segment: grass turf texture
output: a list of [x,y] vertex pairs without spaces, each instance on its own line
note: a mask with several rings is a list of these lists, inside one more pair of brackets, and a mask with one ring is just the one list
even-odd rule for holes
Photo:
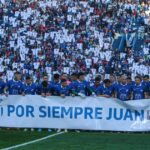
[[[145,133],[114,133],[106,132],[108,133],[96,132],[82,132],[80,133],[71,132],[53,137],[43,141],[22,147],[21,147],[16,150],[34,150],[32,149],[41,150],[131,150],[129,149],[136,150],[150,150],[150,145],[149,138],[150,140],[150,135],[149,133],[143,134]],[[45,131],[40,133],[36,132],[32,132],[10,131],[0,131],[0,149],[6,147],[8,147],[14,145],[19,144],[32,140],[46,136],[51,134]],[[50,133],[53,134],[55,133]]]
[[37,139],[37,138],[41,138],[50,134],[51,133],[49,133],[46,131],[41,132],[33,131],[35,132],[27,131],[27,132],[12,130],[0,130],[0,149],[12,146],[26,142]]

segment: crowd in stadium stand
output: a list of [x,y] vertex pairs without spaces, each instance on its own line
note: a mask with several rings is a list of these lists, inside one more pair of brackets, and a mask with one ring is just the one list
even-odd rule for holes
[[150,2],[147,0],[114,1],[90,0],[22,0],[21,1],[15,0],[10,1],[4,0],[0,0],[0,71],[1,81],[0,83],[1,93],[10,94],[20,94],[24,95],[29,94],[41,94],[42,96],[59,95],[63,97],[71,95],[74,96],[79,95],[84,97],[92,95],[110,97],[116,97],[122,100],[150,98],[150,83],[149,79],[150,69]]

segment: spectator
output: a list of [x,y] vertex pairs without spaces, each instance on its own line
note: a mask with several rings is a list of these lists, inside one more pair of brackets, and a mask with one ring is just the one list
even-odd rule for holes
[[[5,82],[3,81],[1,77],[0,78],[0,94],[4,94],[4,90],[6,86]],[[2,76],[1,74],[0,76]]]
[[72,90],[71,86],[67,85],[67,80],[66,79],[62,79],[61,81],[61,85],[57,87],[56,91],[57,90],[58,91],[58,95],[59,95],[63,98],[65,98],[65,96],[74,96],[72,92]]
[[71,76],[71,84],[70,85],[72,89],[73,94],[76,96],[78,95],[76,91],[77,91],[78,87],[78,74],[77,73],[73,73]]
[[92,94],[92,91],[88,82],[86,81],[85,80],[85,74],[81,72],[81,73],[78,74],[78,81],[77,92],[79,96],[88,96]]
[[135,78],[135,83],[132,90],[133,92],[133,98],[134,100],[138,100],[142,99],[147,98],[147,93],[145,87],[142,83],[142,81],[141,77],[137,76]]
[[127,82],[127,77],[123,75],[121,78],[121,83],[117,85],[116,90],[116,98],[117,98],[123,101],[130,100],[131,96],[131,87]]
[[149,74],[149,63],[150,55],[149,51],[150,47],[149,40],[149,24],[150,20],[149,13],[149,5],[148,1],[144,1],[144,3],[140,3],[140,1],[120,2],[119,1],[116,7],[115,1],[107,3],[96,1],[95,2],[89,1],[77,1],[61,0],[63,1],[54,0],[48,1],[44,0],[33,1],[28,0],[26,1],[12,1],[9,3],[1,0],[0,19],[0,43],[1,47],[0,56],[0,72],[3,73],[3,80],[8,81],[13,79],[13,75],[16,70],[20,71],[24,78],[29,75],[33,76],[34,82],[40,82],[46,72],[50,81],[57,70],[61,74],[66,72],[67,76],[75,72],[87,72],[87,77],[89,81],[95,78],[95,75],[100,73],[105,74],[115,74],[119,71],[121,73],[130,73],[133,81],[136,74],[144,75]]
[[22,94],[22,92],[23,84],[21,80],[22,76],[20,72],[16,72],[15,75],[14,79],[9,81],[7,84],[7,85],[4,91],[5,91],[5,94],[7,90],[10,95],[18,95]]
[[111,85],[111,83],[109,79],[105,79],[104,82],[104,83],[100,88],[100,92],[99,96],[106,97],[107,98],[114,97],[114,92],[113,85]]
[[[150,30],[149,26],[150,22],[150,9],[148,0],[142,1],[118,1],[117,6],[115,1],[88,1],[52,0],[50,1],[46,0],[30,1],[32,0],[20,1],[11,1],[9,2],[2,0],[0,2],[1,7],[0,10],[0,70],[2,80],[6,83],[8,83],[13,80],[15,71],[19,71],[23,77],[21,79],[23,83],[27,76],[32,76],[34,83],[38,84],[38,89],[37,94],[41,94],[41,86],[49,86],[50,88],[48,93],[43,95],[55,95],[59,94],[55,91],[55,87],[60,86],[60,79],[67,79],[67,85],[72,85],[76,96],[79,91],[77,82],[70,83],[70,76],[72,73],[85,72],[86,88],[86,92],[83,90],[87,96],[92,94],[88,82],[93,82],[96,76],[99,74],[106,79],[110,79],[114,91],[120,81],[120,76],[116,74],[124,74],[131,77],[133,83],[137,75],[144,76],[150,74]],[[43,76],[47,73],[47,81],[43,82]],[[117,80],[114,78],[117,75]]]
[[95,78],[95,82],[93,86],[91,88],[93,92],[96,96],[100,95],[101,82],[101,78],[99,76]]
[[28,76],[27,78],[26,76],[26,80],[23,86],[22,91],[22,95],[35,95],[37,91],[37,86],[33,83],[32,82],[32,78]]
[[38,88],[39,92],[43,97],[50,96],[51,96],[53,91],[53,87],[50,83],[49,85],[48,79],[48,76],[46,75],[43,76],[43,81],[40,83]]

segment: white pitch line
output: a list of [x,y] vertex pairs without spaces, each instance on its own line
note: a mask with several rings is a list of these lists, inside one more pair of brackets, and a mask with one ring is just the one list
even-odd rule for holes
[[17,148],[31,144],[45,140],[49,138],[51,138],[58,135],[65,133],[66,132],[59,132],[61,133],[56,133],[42,138],[31,141],[21,144],[20,144],[6,148],[0,150],[11,150],[15,148]]

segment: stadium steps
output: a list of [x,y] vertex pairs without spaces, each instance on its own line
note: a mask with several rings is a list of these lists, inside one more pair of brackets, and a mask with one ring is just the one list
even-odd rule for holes
[[121,40],[119,46],[119,51],[123,52],[125,50],[126,40],[125,35],[122,35]]
[[114,41],[112,46],[114,50],[120,49],[119,48],[119,47],[121,40],[122,37],[120,36],[118,36]]
[[136,38],[133,45],[133,50],[136,51],[140,51],[141,49],[141,47],[144,43],[144,39],[140,38],[139,39],[137,34],[136,37]]

